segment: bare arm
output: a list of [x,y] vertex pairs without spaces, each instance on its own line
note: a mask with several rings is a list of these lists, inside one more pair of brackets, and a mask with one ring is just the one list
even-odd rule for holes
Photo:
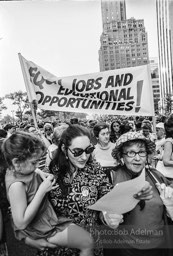
[[51,178],[47,177],[41,184],[38,189],[32,201],[28,204],[27,201],[27,197],[24,184],[20,182],[16,182],[12,184],[9,190],[9,196],[12,214],[13,220],[16,226],[20,229],[25,229],[28,225],[33,219],[36,215],[39,209],[43,199],[46,193],[52,189],[53,189],[54,182],[52,182]]
[[171,157],[172,155],[172,142],[170,141],[166,141],[164,145],[164,149],[163,160],[164,165],[167,166],[173,167],[173,161]]

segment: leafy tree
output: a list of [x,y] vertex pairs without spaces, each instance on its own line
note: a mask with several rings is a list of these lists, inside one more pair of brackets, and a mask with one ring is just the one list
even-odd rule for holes
[[2,120],[1,119],[2,124],[13,123],[14,120],[13,119],[10,115],[5,115],[7,116],[4,116]]
[[167,94],[164,99],[165,111],[165,113],[166,115],[170,115],[172,113],[173,107],[173,95],[171,94]]
[[28,99],[27,94],[26,92],[19,91],[17,92],[11,93],[6,95],[5,98],[10,99],[14,102],[12,104],[17,106],[16,116],[20,119],[21,123],[22,122],[24,113],[29,107],[29,103]]
[[1,115],[3,110],[7,109],[7,108],[4,104],[3,102],[4,98],[2,97],[0,97],[0,117]]

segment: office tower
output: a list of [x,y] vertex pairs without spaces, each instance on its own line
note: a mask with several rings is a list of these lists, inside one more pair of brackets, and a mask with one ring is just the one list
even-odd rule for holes
[[158,62],[158,58],[156,57],[151,57],[149,61],[151,73],[152,88],[153,92],[154,108],[156,112],[161,111],[159,110],[160,94],[160,83],[159,79]]
[[147,64],[149,63],[148,54],[148,45],[147,34],[145,30],[144,23],[142,19],[137,20],[133,18],[129,19],[126,19],[126,8],[125,1],[113,1],[102,1],[101,4],[102,12],[103,28],[103,32],[100,38],[101,45],[99,51],[99,57],[100,71],[110,70],[141,65]]
[[114,1],[106,0],[101,2],[102,20],[102,22],[103,24],[108,23],[115,20],[119,21],[124,20],[126,20],[126,8],[125,1]]
[[158,39],[159,61],[159,69],[160,85],[161,101],[165,102],[164,101],[164,98],[169,94],[173,94],[173,1],[171,0],[156,0],[157,23]]

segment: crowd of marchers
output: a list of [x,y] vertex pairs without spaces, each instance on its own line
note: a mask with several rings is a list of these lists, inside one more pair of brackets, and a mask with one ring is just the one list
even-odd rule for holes
[[[78,256],[94,256],[98,255],[105,256],[113,255],[128,256],[164,256],[173,254],[173,246],[171,240],[172,233],[173,207],[173,115],[168,116],[170,117],[157,119],[155,124],[150,117],[130,117],[112,116],[101,117],[96,120],[89,120],[74,118],[67,121],[45,122],[38,122],[37,127],[32,123],[7,124],[0,127],[0,155],[1,159],[0,176],[0,255],[9,255],[9,244],[6,240],[7,232],[5,223],[9,221],[14,233],[15,240],[35,249],[35,256]],[[137,202],[136,206],[130,211],[122,214],[110,211],[97,211],[87,208],[113,189],[118,184],[139,177],[143,172],[145,176],[145,184],[137,194],[133,195]]]

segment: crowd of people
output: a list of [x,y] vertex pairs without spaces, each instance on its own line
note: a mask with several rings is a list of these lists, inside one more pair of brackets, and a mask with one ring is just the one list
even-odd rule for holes
[[[11,220],[16,240],[22,241],[27,245],[36,249],[36,256],[94,256],[98,255],[105,256],[113,255],[128,256],[156,256],[173,255],[173,245],[170,239],[173,234],[171,229],[173,217],[173,157],[172,153],[173,135],[173,114],[164,120],[157,120],[156,126],[149,117],[128,118],[114,117],[96,120],[81,120],[74,118],[67,122],[63,121],[40,123],[36,129],[33,124],[27,123],[18,125],[10,124],[0,127],[0,155],[1,159],[0,174],[0,255],[8,255],[8,247],[6,243],[5,224],[5,219],[8,215]],[[143,172],[145,177],[145,186],[133,197],[139,201],[132,210],[123,214],[115,212],[96,211],[88,208],[109,192],[118,184],[139,177]]]

